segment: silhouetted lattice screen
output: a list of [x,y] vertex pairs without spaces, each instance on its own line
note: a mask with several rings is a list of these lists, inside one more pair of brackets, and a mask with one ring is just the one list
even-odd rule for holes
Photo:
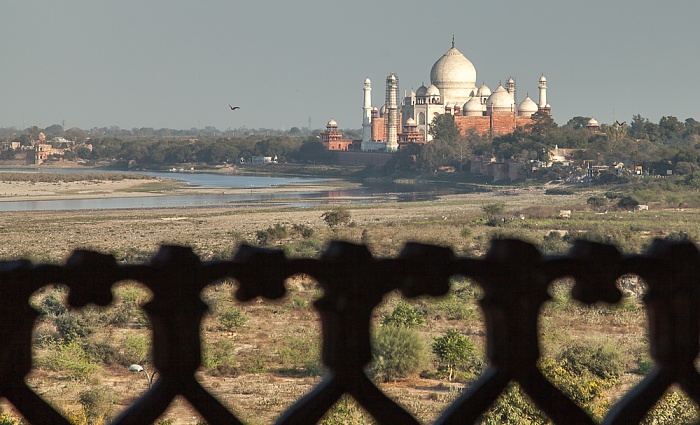
[[677,383],[695,403],[700,402],[700,376],[692,364],[698,355],[700,255],[693,244],[657,240],[646,254],[623,257],[613,246],[578,241],[569,255],[544,259],[534,246],[517,240],[497,240],[483,259],[460,258],[444,247],[408,243],[398,258],[376,259],[364,246],[334,241],[319,259],[287,259],[282,252],[242,246],[231,261],[202,262],[188,247],[164,246],[149,264],[118,264],[112,256],[89,251],[75,251],[64,265],[33,264],[27,261],[0,262],[0,396],[6,397],[27,420],[34,424],[66,424],[70,423],[28,387],[24,380],[32,367],[32,332],[37,313],[28,303],[29,297],[43,286],[62,282],[69,287],[68,304],[79,308],[91,303],[104,306],[112,302],[111,287],[120,280],[138,280],[151,290],[154,298],[143,307],[152,324],[153,363],[160,376],[153,387],[114,420],[115,424],[152,424],[179,394],[188,400],[209,424],[233,424],[241,422],[195,380],[195,372],[201,364],[200,324],[207,307],[200,299],[202,289],[226,277],[238,280],[237,300],[246,301],[256,298],[275,299],[285,296],[284,279],[300,272],[316,278],[324,294],[315,304],[322,324],[322,359],[329,372],[322,382],[279,417],[279,424],[315,424],[342,395],[349,394],[381,424],[418,424],[412,415],[390,399],[369,380],[362,369],[370,360],[370,316],[385,295],[397,289],[406,297],[439,296],[449,292],[451,275],[464,275],[476,281],[485,293],[480,303],[485,318],[488,368],[435,422],[439,424],[469,424],[477,420],[511,381],[515,381],[556,424],[593,424],[593,420],[541,374],[536,365],[540,356],[537,324],[541,307],[548,298],[547,289],[553,280],[568,276],[576,280],[571,297],[588,304],[600,301],[616,304],[622,297],[614,282],[625,273],[638,274],[650,285],[644,300],[648,311],[650,352],[656,365],[644,380],[611,409],[604,420],[605,424],[637,424],[671,384]]

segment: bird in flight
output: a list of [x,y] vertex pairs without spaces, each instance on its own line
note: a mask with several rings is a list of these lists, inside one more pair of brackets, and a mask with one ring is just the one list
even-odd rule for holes
[[238,106],[231,106],[229,103],[229,106],[231,110],[236,110],[241,108]]

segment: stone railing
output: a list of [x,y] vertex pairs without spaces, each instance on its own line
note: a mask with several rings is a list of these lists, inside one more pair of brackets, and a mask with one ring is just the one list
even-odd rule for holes
[[385,295],[398,289],[405,297],[440,296],[449,292],[451,275],[467,276],[480,284],[484,295],[480,302],[485,319],[488,368],[434,423],[442,424],[473,424],[512,380],[557,424],[593,424],[594,420],[544,377],[536,365],[539,358],[538,319],[551,282],[565,276],[575,280],[571,296],[587,305],[596,302],[616,303],[622,298],[615,281],[624,274],[636,274],[646,281],[649,289],[644,298],[648,315],[650,352],[656,365],[644,380],[612,408],[604,419],[605,424],[637,424],[670,386],[677,383],[695,403],[700,403],[700,377],[693,364],[699,352],[699,298],[700,256],[694,244],[656,240],[647,254],[623,256],[612,246],[579,241],[567,256],[544,258],[534,246],[518,240],[497,240],[483,259],[460,258],[444,247],[408,243],[397,258],[376,259],[365,246],[334,241],[319,259],[289,259],[280,251],[242,246],[231,261],[202,262],[188,247],[163,246],[149,264],[118,264],[112,256],[89,251],[75,251],[64,265],[33,264],[27,261],[0,262],[0,396],[6,398],[31,424],[66,424],[70,423],[25,384],[25,378],[32,368],[32,330],[38,314],[28,303],[30,296],[43,286],[62,282],[69,288],[68,304],[77,309],[91,303],[103,306],[110,304],[112,286],[122,280],[140,281],[152,291],[153,299],[143,307],[152,325],[153,363],[160,377],[149,390],[114,420],[113,424],[150,424],[157,420],[177,395],[184,397],[210,425],[242,423],[199,384],[194,375],[201,362],[200,324],[207,307],[199,295],[204,288],[227,277],[238,281],[237,300],[246,301],[259,297],[270,299],[285,297],[284,279],[302,273],[314,277],[323,289],[323,295],[315,304],[322,324],[322,360],[328,370],[326,377],[310,392],[280,416],[279,424],[316,424],[339,398],[348,393],[381,424],[413,424],[419,422],[374,385],[363,371],[370,360],[370,317]]

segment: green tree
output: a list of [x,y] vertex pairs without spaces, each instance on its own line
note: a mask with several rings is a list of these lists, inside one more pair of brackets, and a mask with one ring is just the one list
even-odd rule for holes
[[450,329],[443,334],[443,336],[435,338],[431,348],[438,358],[448,369],[448,380],[452,381],[455,370],[468,361],[474,354],[475,347],[471,339],[467,336],[461,334],[454,329]]
[[430,126],[429,134],[432,135],[434,140],[449,141],[453,141],[460,137],[460,132],[455,124],[453,116],[448,114],[438,114],[433,120]]
[[685,130],[685,125],[681,122],[674,116],[664,116],[660,119],[658,128],[663,142],[666,144],[669,142],[676,140],[681,139]]

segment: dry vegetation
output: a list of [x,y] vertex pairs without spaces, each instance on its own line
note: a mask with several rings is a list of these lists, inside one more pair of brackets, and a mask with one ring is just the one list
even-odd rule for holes
[[[617,244],[624,251],[641,251],[654,237],[679,234],[696,239],[700,214],[694,211],[656,210],[632,213],[625,211],[597,214],[589,209],[585,201],[599,192],[583,192],[562,196],[544,195],[544,189],[523,189],[447,197],[435,202],[383,204],[367,206],[343,205],[351,214],[350,224],[330,228],[321,215],[331,209],[217,208],[152,210],[4,213],[0,229],[4,243],[0,247],[0,259],[26,258],[38,262],[62,263],[75,248],[86,248],[113,254],[121,262],[147,262],[162,243],[190,245],[202,259],[230,258],[241,243],[264,243],[284,249],[289,256],[316,256],[328,240],[340,239],[367,244],[375,256],[396,256],[406,241],[418,241],[450,247],[459,255],[480,256],[487,250],[492,237],[514,236],[532,241],[549,254],[565,253],[573,237],[585,237]],[[319,324],[311,303],[321,295],[314,282],[299,278],[288,281],[289,294],[280,302],[235,303],[232,298],[236,282],[225,282],[207,289],[202,297],[212,309],[203,326],[205,353],[200,382],[249,424],[269,423],[320,380],[323,372],[318,356]],[[102,416],[109,417],[133,402],[146,388],[146,380],[128,373],[130,363],[141,363],[149,370],[149,326],[139,308],[150,295],[138,284],[119,285],[115,304],[105,309],[89,308],[74,312],[62,310],[65,291],[50,288],[35,295],[33,305],[43,313],[35,329],[35,367],[27,382],[55,406],[65,408],[75,419],[97,424]],[[639,298],[631,294],[621,306],[586,308],[568,300],[568,281],[553,286],[553,298],[542,314],[543,370],[566,386],[575,386],[582,375],[562,367],[566,360],[588,358],[578,350],[585,344],[609,355],[602,366],[609,377],[589,376],[600,388],[591,394],[579,394],[581,403],[599,418],[614,401],[639,380],[650,365],[646,351],[644,311]],[[483,368],[483,326],[477,303],[479,288],[467,281],[455,281],[453,294],[441,299],[422,298],[408,303],[425,321],[413,328],[428,350],[435,338],[454,328],[474,342],[473,356],[457,371],[455,380],[451,382],[432,353],[419,371],[397,381],[379,382],[381,388],[425,423],[432,421]],[[341,400],[329,414],[324,423],[364,423],[370,419],[349,400]],[[198,424],[198,416],[179,401],[162,417],[162,423]],[[507,223],[495,227],[487,225],[482,206],[502,202]],[[401,301],[394,294],[375,313],[376,327]],[[572,219],[558,219],[559,209],[573,209]],[[523,403],[517,392],[510,392],[508,403]],[[671,405],[687,410],[688,404],[673,398]],[[524,219],[509,220],[515,213],[523,213]]]

